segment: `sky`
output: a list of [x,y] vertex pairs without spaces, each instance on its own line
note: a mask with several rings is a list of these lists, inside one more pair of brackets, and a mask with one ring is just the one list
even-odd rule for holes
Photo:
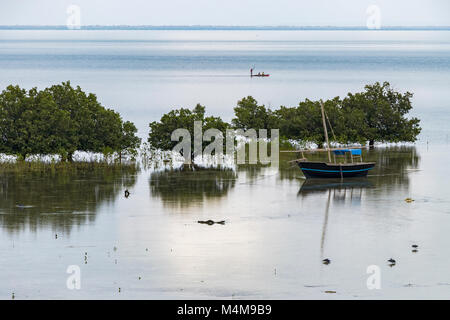
[[65,25],[68,18],[67,8],[71,5],[77,5],[80,9],[81,25],[202,25],[277,26],[281,25],[298,26],[365,26],[368,18],[366,11],[370,5],[377,5],[381,14],[381,24],[385,26],[450,26],[450,1],[446,0],[292,0],[132,0],[0,0],[0,25]]

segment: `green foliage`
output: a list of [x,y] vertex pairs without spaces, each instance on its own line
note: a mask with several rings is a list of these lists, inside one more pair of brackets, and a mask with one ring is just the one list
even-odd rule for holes
[[[330,141],[346,144],[351,143],[364,143],[368,141],[372,144],[376,141],[394,142],[405,141],[414,142],[420,132],[419,119],[415,118],[407,118],[407,114],[412,108],[411,100],[412,94],[408,92],[403,94],[393,90],[388,82],[382,84],[378,83],[367,85],[364,92],[353,94],[349,93],[344,99],[337,97],[324,101],[324,106]],[[286,148],[292,148],[288,140],[295,140],[302,143],[313,142],[322,147],[325,139],[324,135],[320,102],[307,99],[301,102],[295,107],[282,106],[278,109],[273,111],[258,103],[253,97],[249,96],[239,101],[234,109],[235,116],[232,120],[232,127],[238,129],[279,129],[282,143]],[[150,134],[148,140],[152,147],[170,151],[177,143],[170,140],[173,130],[180,128],[186,128],[193,135],[194,120],[203,120],[203,129],[216,128],[224,132],[228,125],[219,118],[211,117],[204,117],[205,107],[198,105],[192,110],[180,108],[162,116],[160,122],[151,122],[150,127]]]
[[28,91],[17,86],[8,86],[0,95],[0,137],[1,141],[0,152],[8,154],[17,154],[20,160],[35,154],[59,154],[62,160],[72,160],[74,151],[102,152],[107,149],[121,153],[126,150],[135,149],[140,145],[140,139],[134,135],[137,130],[133,124],[129,122],[124,123],[118,113],[103,107],[97,100],[95,94],[85,94],[80,87],[73,88],[68,81],[59,85],[55,85],[40,92],[35,88]]
[[137,153],[137,149],[138,149],[141,143],[141,139],[136,136],[137,130],[136,126],[130,121],[122,122],[121,133],[119,144],[120,156],[122,156],[122,153],[127,153],[135,157]]
[[279,109],[275,111],[278,126],[280,130],[280,136],[295,140],[315,141],[313,142],[323,141],[322,137],[323,133],[320,110],[320,106],[317,107],[318,103],[307,99],[303,102],[300,102],[298,107],[289,108],[283,106]]
[[[388,82],[378,83],[367,85],[364,92],[353,94],[349,93],[343,100],[338,97],[324,102],[324,107],[326,114],[326,123],[328,128],[330,141],[342,143],[364,143],[368,140],[372,146],[375,141],[396,142],[404,141],[415,142],[420,131],[418,118],[407,118],[407,114],[412,108],[411,100],[412,94],[408,92],[403,94],[393,90]],[[279,128],[281,138],[313,142],[321,146],[325,140],[322,121],[320,102],[307,99],[295,107],[288,107],[282,106],[274,111],[268,110],[263,106],[258,106],[257,101],[251,97],[247,97],[238,102],[238,106],[234,109],[236,117],[232,120],[235,127],[260,129]]]
[[264,105],[259,106],[256,100],[253,97],[249,96],[237,102],[237,107],[234,108],[235,117],[232,121],[233,128],[244,129],[244,130],[251,129],[269,129],[272,127],[274,119],[273,115],[270,109],[266,109]]
[[[393,90],[388,82],[381,84],[377,81],[374,85],[365,85],[365,92],[353,94],[349,93],[342,101],[343,109],[350,113],[354,112],[358,114],[358,117],[364,119],[364,127],[354,128],[355,132],[362,137],[370,141],[371,146],[376,141],[385,141],[392,142],[409,141],[414,142],[421,130],[419,126],[420,119],[414,118],[408,119],[406,116],[412,108],[411,99],[413,95],[410,91],[403,94]],[[350,120],[350,124],[355,123]]]
[[65,131],[65,127],[69,121],[69,115],[63,110],[59,109],[51,95],[47,92],[39,91],[35,88],[27,91],[16,86],[8,86],[7,89],[0,94],[0,116],[1,152],[9,154],[18,154],[20,158],[25,159],[28,155],[35,154],[46,154],[63,148],[63,143]]
[[193,150],[194,128],[194,121],[202,121],[202,128],[203,132],[211,128],[215,128],[222,132],[225,138],[225,131],[230,126],[219,117],[212,117],[214,116],[205,117],[205,107],[199,104],[197,104],[195,108],[191,110],[186,108],[182,108],[170,111],[169,113],[163,115],[159,122],[155,121],[150,123],[150,131],[148,141],[153,149],[171,150],[179,141],[171,141],[171,133],[177,129],[187,129],[191,135],[192,143],[192,152]]

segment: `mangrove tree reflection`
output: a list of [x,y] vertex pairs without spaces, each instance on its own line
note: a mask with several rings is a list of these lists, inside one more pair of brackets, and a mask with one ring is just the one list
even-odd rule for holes
[[165,205],[181,207],[187,207],[195,203],[202,203],[204,200],[218,198],[225,196],[230,189],[234,187],[237,177],[236,173],[231,169],[215,169],[195,167],[189,168],[183,167],[176,169],[167,169],[160,171],[156,171],[151,174],[149,181],[151,193],[154,196],[160,197]]
[[112,202],[125,188],[129,188],[135,184],[137,171],[136,166],[127,166],[89,165],[82,169],[74,165],[61,168],[40,170],[15,168],[11,170],[3,168],[0,172],[0,224],[10,232],[20,231],[26,228],[35,231],[40,228],[50,227],[56,231],[69,233],[73,226],[78,226],[95,221],[96,209],[104,203]]

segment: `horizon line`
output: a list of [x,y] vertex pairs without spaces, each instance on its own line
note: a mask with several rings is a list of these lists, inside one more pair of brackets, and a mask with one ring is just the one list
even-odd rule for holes
[[[315,26],[273,25],[128,25],[122,24],[124,25],[82,25],[76,28],[78,30],[225,30],[307,30],[372,30],[370,31],[389,30],[397,31],[406,30],[404,31],[411,30],[417,31],[424,30],[450,30],[450,26],[383,26],[378,29],[370,29],[365,26]],[[0,30],[73,30],[65,25],[0,25]]]

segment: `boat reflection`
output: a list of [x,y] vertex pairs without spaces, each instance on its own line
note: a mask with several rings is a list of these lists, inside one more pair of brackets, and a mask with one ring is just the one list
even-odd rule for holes
[[[360,179],[350,179],[346,180],[336,179],[312,179],[304,180],[298,192],[298,196],[305,200],[308,198],[319,197],[323,203],[324,197],[326,197],[320,245],[320,253],[321,259],[325,258],[324,253],[325,244],[330,212],[330,204],[341,206],[340,205],[360,206],[365,192],[370,189],[374,188],[373,182],[366,178],[362,178]],[[314,198],[312,201],[316,201]]]
[[365,178],[360,179],[350,179],[344,180],[336,179],[328,179],[324,180],[310,179],[304,181],[299,190],[298,195],[305,197],[315,194],[322,194],[327,192],[332,192],[335,199],[339,200],[344,200],[348,197],[352,198],[355,197],[361,197],[364,189],[374,187],[372,182]]

